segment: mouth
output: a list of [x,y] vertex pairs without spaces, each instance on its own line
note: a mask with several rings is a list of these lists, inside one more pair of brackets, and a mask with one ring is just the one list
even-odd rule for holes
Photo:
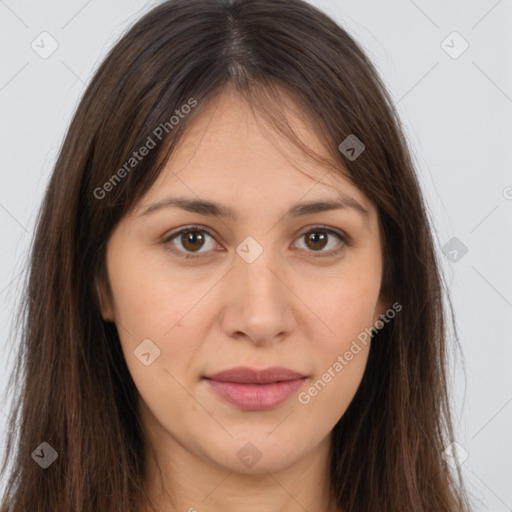
[[301,387],[307,376],[284,367],[272,367],[261,370],[249,367],[236,367],[203,377],[213,391],[226,402],[240,409],[248,411],[257,411],[273,409],[285,401]]

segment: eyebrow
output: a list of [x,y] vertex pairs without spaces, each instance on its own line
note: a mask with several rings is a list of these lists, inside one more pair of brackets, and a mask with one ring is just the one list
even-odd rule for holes
[[[139,215],[139,217],[148,215],[162,209],[171,208],[179,208],[186,211],[202,215],[229,218],[236,221],[238,217],[235,211],[229,207],[209,200],[180,197],[170,197],[161,200],[150,205]],[[341,209],[351,209],[359,213],[365,217],[368,217],[368,211],[354,199],[348,196],[344,195],[335,199],[312,201],[295,204],[286,212],[285,217],[295,217],[327,211]]]

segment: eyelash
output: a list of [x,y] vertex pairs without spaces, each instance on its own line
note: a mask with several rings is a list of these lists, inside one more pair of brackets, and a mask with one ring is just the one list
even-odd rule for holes
[[[185,232],[190,232],[197,231],[208,234],[211,238],[215,239],[214,234],[206,227],[198,225],[189,225],[176,232],[172,233],[163,240],[163,244],[169,244],[169,249],[176,255],[185,259],[191,259],[201,257],[202,253],[197,253],[193,254],[184,252],[175,248],[171,242],[180,235]],[[351,240],[349,236],[342,232],[333,229],[326,226],[318,225],[300,234],[298,240],[308,234],[318,232],[324,232],[338,237],[342,243],[340,248],[323,253],[319,252],[313,257],[333,257],[337,255],[347,246],[351,246]],[[309,252],[316,252],[314,251],[306,251]]]

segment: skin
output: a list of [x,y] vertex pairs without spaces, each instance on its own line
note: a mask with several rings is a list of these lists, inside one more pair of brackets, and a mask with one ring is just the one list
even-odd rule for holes
[[[263,123],[233,91],[226,89],[190,126],[152,188],[114,230],[107,246],[107,269],[113,300],[100,293],[103,319],[116,323],[127,364],[140,395],[140,416],[149,441],[147,478],[151,497],[160,512],[190,511],[258,512],[337,511],[328,501],[328,461],[332,430],[349,405],[362,379],[370,344],[362,345],[356,356],[307,404],[300,403],[296,394],[307,391],[350,346],[363,329],[371,327],[388,306],[379,295],[382,275],[382,250],[377,211],[363,193],[339,175],[329,173],[316,162],[299,157],[297,148],[285,139],[262,129]],[[308,376],[299,391],[273,410],[243,411],[221,399],[201,377],[242,364],[255,367],[284,366]],[[239,218],[235,220],[199,214],[169,206],[141,216],[146,207],[169,196],[209,199],[232,207]],[[297,202],[337,198],[341,192],[368,210],[366,217],[350,207],[292,218],[282,217]],[[325,157],[328,153],[310,127],[289,111],[290,123],[305,143]],[[171,233],[197,223],[214,233],[185,248],[179,235],[169,242]],[[304,233],[321,224],[350,235],[350,246],[329,232],[327,241],[312,243]],[[254,238],[264,251],[250,264],[236,253],[236,248],[248,235]],[[147,367],[133,353],[143,339],[151,339],[161,354]],[[262,458],[251,467],[245,466],[236,454],[248,442],[256,446]],[[186,259],[172,253],[170,247],[199,257]],[[309,176],[296,170],[299,163]],[[315,233],[326,235],[319,227]]]

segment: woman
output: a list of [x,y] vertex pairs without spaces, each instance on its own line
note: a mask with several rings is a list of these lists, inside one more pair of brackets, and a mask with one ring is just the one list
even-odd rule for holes
[[34,242],[22,327],[22,345],[16,373],[20,395],[13,412],[7,457],[17,448],[3,506],[10,511],[275,511],[382,512],[386,511],[449,512],[470,510],[459,471],[454,476],[442,456],[453,440],[445,370],[445,329],[441,280],[426,212],[404,136],[390,98],[370,61],[350,36],[324,14],[301,0],[170,0],[150,11],[118,42],[97,71],[74,116],[46,192]]

